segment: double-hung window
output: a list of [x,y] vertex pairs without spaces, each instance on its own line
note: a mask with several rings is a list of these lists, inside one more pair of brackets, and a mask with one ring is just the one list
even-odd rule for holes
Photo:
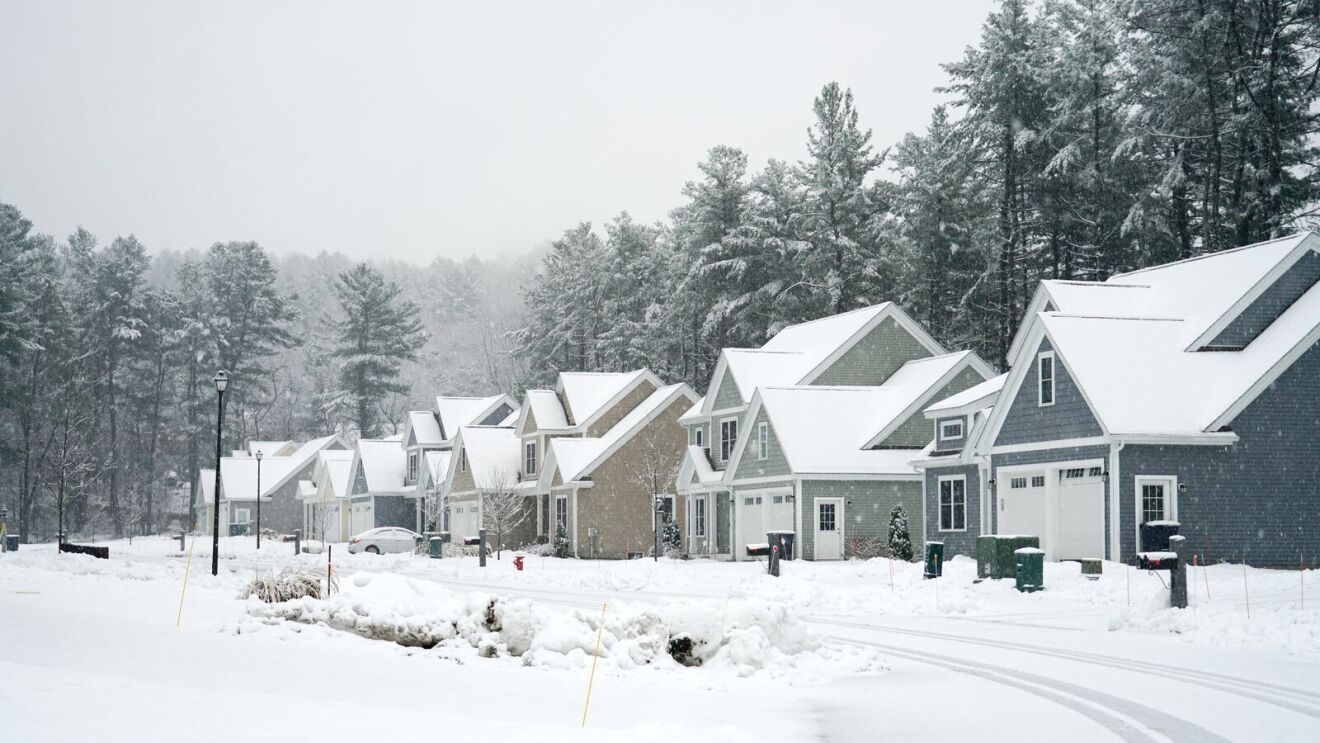
[[939,478],[939,531],[966,531],[966,479],[962,475],[957,477]]
[[1055,356],[1053,352],[1043,352],[1038,355],[1038,369],[1039,393],[1038,402],[1039,406],[1046,406],[1053,405],[1055,401]]
[[459,466],[459,472],[468,472],[468,461],[466,453],[466,449],[465,448],[460,451]]
[[407,467],[407,483],[414,483],[417,481],[418,467],[418,456],[416,452],[411,452],[408,454]]
[[525,443],[525,474],[532,475],[536,474],[537,469],[537,447],[535,441]]
[[730,459],[736,443],[738,432],[738,420],[735,418],[729,418],[720,422],[720,460],[726,462]]
[[758,459],[763,460],[768,459],[769,436],[768,431],[768,422],[759,422],[757,429]]
[[946,440],[958,440],[963,438],[963,424],[962,420],[949,420],[940,422],[939,435],[940,438]]

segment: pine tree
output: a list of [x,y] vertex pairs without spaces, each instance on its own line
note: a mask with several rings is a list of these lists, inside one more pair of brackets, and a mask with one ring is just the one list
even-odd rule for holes
[[379,271],[364,263],[340,275],[336,288],[342,316],[329,322],[336,339],[332,355],[339,360],[340,395],[351,402],[356,411],[356,422],[360,436],[368,438],[377,434],[380,403],[391,393],[405,394],[409,387],[396,381],[403,361],[416,359],[418,347],[424,342],[425,334],[418,319],[419,309],[410,300],[399,301],[400,288],[394,282],[386,282]]
[[911,561],[914,556],[914,551],[910,536],[907,517],[902,505],[898,503],[891,511],[887,542],[892,559]]

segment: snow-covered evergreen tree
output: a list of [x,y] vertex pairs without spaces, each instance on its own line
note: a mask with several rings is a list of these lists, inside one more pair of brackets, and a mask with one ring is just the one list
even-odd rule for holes
[[898,503],[891,511],[887,540],[888,548],[893,559],[909,561],[913,559],[914,551],[910,535],[907,517],[902,505]]

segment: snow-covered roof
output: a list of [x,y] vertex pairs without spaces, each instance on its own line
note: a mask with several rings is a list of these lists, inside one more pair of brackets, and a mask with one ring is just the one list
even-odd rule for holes
[[761,349],[769,351],[786,351],[806,353],[822,359],[853,337],[871,321],[893,305],[887,301],[879,304],[785,327],[763,345]]
[[533,416],[537,426],[538,430],[562,430],[570,427],[562,405],[556,391],[543,389],[528,389],[525,394],[525,405]]
[[704,447],[689,445],[687,449],[687,457],[693,469],[696,480],[702,484],[718,483],[722,479],[723,473],[712,468]]
[[356,460],[360,463],[369,493],[398,493],[403,487],[406,474],[406,453],[396,438],[380,439],[359,439],[356,446],[357,453]]
[[[560,372],[558,379],[557,388],[563,395],[574,425],[581,426],[596,417],[614,400],[643,379],[649,379],[658,387],[660,382],[649,370],[640,369],[628,372]],[[538,425],[543,425],[538,417]]]
[[758,387],[773,385],[787,385],[796,384],[824,358],[822,354],[793,351],[780,351],[761,349],[742,349],[728,348],[722,352],[726,365],[736,384],[744,404],[749,402]]
[[[916,473],[909,463],[916,449],[866,449],[867,443],[879,430],[913,403],[916,391],[905,387],[887,388],[883,386],[854,387],[814,386],[764,387],[758,393],[760,407],[770,419],[775,435],[794,474],[851,474],[910,475]],[[752,436],[740,437],[740,451]],[[730,463],[729,472],[736,466]]]
[[425,466],[418,479],[418,488],[439,487],[445,480],[452,454],[452,450],[432,450],[425,452],[424,458]]
[[439,445],[445,442],[436,414],[432,411],[409,411],[408,427],[416,444],[422,446]]
[[681,383],[658,388],[623,417],[602,436],[586,438],[556,438],[549,441],[546,466],[542,473],[542,485],[549,485],[548,480],[557,468],[564,483],[586,477],[621,446],[634,436],[670,404],[677,399],[692,401],[697,397],[686,384]]
[[926,417],[931,418],[960,413],[969,407],[984,407],[987,402],[992,402],[1001,390],[1008,375],[1000,374],[972,387],[937,402],[925,408]]
[[506,394],[481,397],[437,396],[435,410],[445,436],[452,438],[460,427],[479,423],[488,416],[502,403],[507,403],[512,410],[517,408],[516,402]]
[[338,436],[332,435],[305,442],[286,456],[264,456],[260,461],[254,456],[230,457],[222,458],[220,464],[223,496],[227,500],[255,500],[259,465],[260,473],[261,496],[267,496],[284,485],[292,477],[315,459],[318,452],[341,441]]
[[319,453],[317,473],[318,479],[317,483],[318,489],[323,495],[332,495],[336,497],[348,497],[349,493],[352,460],[355,455],[354,450],[324,450]]
[[295,448],[293,440],[283,440],[279,441],[273,440],[267,441],[256,440],[248,442],[247,453],[254,456],[258,451],[262,452],[263,457],[276,456],[286,456],[292,453]]
[[520,441],[511,427],[498,426],[462,426],[459,431],[455,447],[466,452],[467,463],[477,488],[492,489],[512,486],[516,481],[519,468]]
[[1320,236],[1306,233],[1115,276],[1103,284],[1049,286],[1055,310],[1038,312],[1029,335],[1046,334],[1106,432],[1117,435],[1209,434],[1228,424],[1234,415],[1317,340],[1320,330],[1320,284],[1313,285],[1244,348],[1233,350],[1202,350],[1224,326],[1310,250],[1320,251]]
[[705,399],[704,395],[696,401],[691,407],[678,418],[679,423],[688,423],[697,422],[703,419],[702,410]]

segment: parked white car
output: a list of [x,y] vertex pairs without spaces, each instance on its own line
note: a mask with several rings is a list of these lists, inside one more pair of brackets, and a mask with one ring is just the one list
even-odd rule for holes
[[381,527],[367,530],[351,538],[348,547],[350,553],[355,553],[363,552],[375,554],[412,552],[415,548],[416,540],[420,535],[408,529],[397,527]]

